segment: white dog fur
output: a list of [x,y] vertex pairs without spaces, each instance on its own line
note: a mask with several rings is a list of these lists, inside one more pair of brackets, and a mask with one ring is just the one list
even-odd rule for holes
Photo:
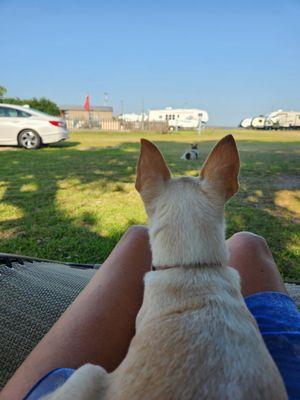
[[220,141],[209,156],[198,178],[184,178],[173,179],[162,155],[153,143],[142,139],[141,154],[138,165],[136,186],[144,202],[149,219],[149,232],[155,270],[146,274],[144,300],[136,321],[136,334],[122,363],[113,373],[107,374],[102,368],[90,365],[83,366],[59,389],[46,398],[50,399],[71,400],[184,400],[278,400],[287,399],[282,379],[272,359],[265,346],[254,319],[248,310],[241,295],[238,272],[227,266],[228,255],[225,243],[224,203],[238,190],[239,157],[233,137],[229,135]]

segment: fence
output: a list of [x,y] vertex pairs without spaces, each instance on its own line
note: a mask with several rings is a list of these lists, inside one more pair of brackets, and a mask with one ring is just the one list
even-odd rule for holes
[[92,129],[106,131],[142,131],[146,130],[151,131],[156,131],[166,133],[168,132],[168,126],[167,122],[153,122],[145,121],[131,122],[114,119],[104,120],[106,119],[93,119],[89,120],[83,119],[70,119],[66,118],[66,122],[68,130],[81,129]]
[[122,121],[121,119],[120,123],[121,123],[122,130],[131,131],[142,131],[146,130],[149,131],[155,131],[167,133],[169,129],[168,127],[168,123],[166,121],[160,122],[156,122],[145,120],[147,121],[134,121],[136,122],[128,121]]
[[111,119],[107,120],[91,119],[90,121],[85,119],[66,119],[67,128],[70,130],[75,129],[94,129],[106,131],[117,131],[121,130],[121,125],[119,120],[115,120]]

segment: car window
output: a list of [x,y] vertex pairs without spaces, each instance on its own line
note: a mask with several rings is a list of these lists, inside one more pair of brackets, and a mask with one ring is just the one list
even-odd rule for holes
[[0,117],[5,117],[6,115],[6,108],[2,107],[0,107]]
[[7,108],[6,115],[8,117],[18,117],[18,110],[11,108]]
[[5,107],[0,107],[0,117],[18,117],[27,118],[31,116],[31,114],[24,111],[11,108]]
[[27,118],[31,116],[31,114],[20,110],[16,110],[18,111],[18,117],[22,117]]

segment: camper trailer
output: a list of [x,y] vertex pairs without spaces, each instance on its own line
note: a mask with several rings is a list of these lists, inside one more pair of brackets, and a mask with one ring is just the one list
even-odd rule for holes
[[266,117],[262,115],[252,118],[246,118],[242,120],[239,126],[243,128],[249,128],[251,127],[255,129],[300,129],[300,111],[283,111],[281,108],[267,115]]
[[299,129],[300,127],[300,112],[278,110],[271,113],[267,116],[267,127],[271,129]]
[[254,117],[252,120],[251,124],[254,129],[264,129],[265,127],[266,121],[266,117],[262,116],[258,116],[260,117]]
[[252,124],[252,118],[245,118],[240,122],[239,126],[243,128],[251,128]]
[[149,121],[160,122],[167,121],[169,129],[171,131],[179,129],[196,129],[203,123],[207,123],[209,118],[207,111],[199,109],[175,109],[168,107],[164,109],[149,110]]

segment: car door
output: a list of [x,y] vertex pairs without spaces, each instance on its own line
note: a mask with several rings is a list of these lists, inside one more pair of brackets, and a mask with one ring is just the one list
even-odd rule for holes
[[18,133],[22,130],[24,122],[24,117],[29,116],[31,114],[9,107],[4,107],[0,105],[0,144],[17,144],[17,137]]

